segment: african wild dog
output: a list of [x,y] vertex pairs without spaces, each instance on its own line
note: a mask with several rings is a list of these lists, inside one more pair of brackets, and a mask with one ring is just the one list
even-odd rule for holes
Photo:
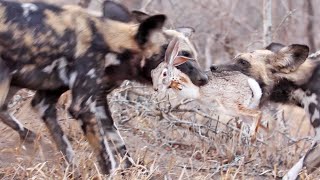
[[[73,156],[73,152],[69,142],[56,120],[55,104],[62,93],[69,89],[72,90],[73,101],[69,110],[75,118],[79,118],[83,123],[82,127],[86,135],[98,154],[98,159],[103,171],[107,173],[117,166],[116,156],[119,152],[122,158],[126,153],[125,145],[113,122],[105,97],[112,89],[116,87],[125,79],[131,79],[151,83],[151,70],[162,61],[167,39],[182,34],[175,31],[156,32],[162,26],[164,19],[160,16],[147,17],[139,26],[137,35],[134,34],[138,25],[120,23],[91,16],[87,14],[80,8],[70,6],[62,8],[42,3],[29,3],[21,4],[4,2],[2,9],[10,13],[19,17],[15,22],[11,22],[7,29],[20,26],[19,31],[22,35],[20,40],[29,39],[29,44],[13,39],[15,45],[6,49],[2,46],[3,50],[16,50],[15,48],[25,48],[24,54],[18,53],[16,57],[9,53],[2,52],[1,68],[5,70],[0,77],[12,78],[10,90],[0,113],[2,121],[18,131],[21,137],[31,140],[35,137],[31,131],[27,136],[27,130],[16,121],[6,110],[7,103],[15,92],[16,87],[38,90],[32,101],[32,106],[40,110],[43,119],[51,133],[58,147],[71,163]],[[196,61],[189,61],[183,66],[185,73],[193,77],[194,83],[200,85],[206,83],[207,79],[200,69]],[[102,27],[106,24],[120,28],[115,30],[109,29],[109,33],[117,38],[117,33],[122,36],[129,32],[143,48],[136,50],[125,49],[132,43],[130,38],[117,39],[120,43],[108,38],[108,33],[103,33]],[[129,13],[123,6],[110,2],[105,2],[104,7],[112,6],[120,9],[111,12],[121,17],[125,13]],[[108,49],[104,43],[108,40],[118,44],[120,48],[111,44],[111,50],[104,63],[104,55]],[[73,15],[80,21],[82,26],[67,24]],[[152,47],[155,33],[159,35],[156,39],[161,40],[154,42],[161,48]],[[98,126],[92,119],[93,113],[98,117]],[[59,48],[61,44],[65,47],[56,51],[49,51],[54,47]],[[78,58],[77,51],[77,46],[84,52]],[[9,32],[0,32],[0,36],[6,37]],[[67,27],[59,27],[54,24],[59,22]],[[20,10],[13,14],[9,8]],[[182,51],[182,53],[187,53],[194,58],[192,52]],[[19,18],[29,20],[26,22],[19,22]],[[104,131],[98,131],[98,127],[103,127]],[[28,32],[31,34],[35,40],[30,39]],[[31,32],[32,28],[36,28],[37,32]],[[66,37],[70,37],[69,42],[65,42]],[[100,132],[104,138],[99,140]],[[46,42],[44,35],[49,36]],[[49,31],[47,32],[41,31],[41,28]],[[9,83],[1,83],[7,87]],[[11,77],[4,74],[11,73]],[[21,57],[22,61],[15,59]],[[20,17],[21,13],[25,17]],[[127,161],[127,166],[131,163]]]
[[[94,17],[78,6],[65,6],[61,7],[41,2],[31,3],[23,3],[0,1],[0,38],[1,70],[1,102],[4,102],[10,86],[38,90],[32,101],[32,106],[39,110],[42,117],[59,148],[66,156],[69,162],[73,161],[73,153],[68,141],[57,122],[55,104],[62,93],[71,88],[72,93],[72,101],[69,111],[74,118],[81,120],[84,133],[97,154],[100,167],[104,173],[108,173],[117,166],[114,155],[116,150],[125,157],[126,151],[121,138],[112,138],[115,136],[119,136],[111,118],[105,95],[108,88],[113,84],[112,79],[105,77],[105,55],[109,53],[113,54],[122,62],[134,60],[139,61],[150,57],[154,54],[159,54],[165,37],[161,31],[166,18],[165,15],[156,15],[147,19],[139,25],[134,25],[103,18]],[[112,146],[123,147],[117,150]],[[122,141],[110,142],[114,139]]]
[[166,61],[162,62],[157,68],[152,71],[153,82],[155,89],[160,89],[164,90],[168,87],[172,88],[174,92],[183,98],[190,98],[196,100],[196,103],[203,105],[207,105],[210,109],[214,109],[215,111],[222,112],[228,115],[235,116],[239,116],[243,117],[242,119],[246,120],[250,117],[253,121],[251,128],[251,139],[252,141],[256,139],[257,128],[259,127],[262,116],[262,112],[257,109],[262,93],[260,86],[255,80],[239,72],[212,73],[211,71],[206,72],[209,78],[209,82],[205,85],[200,87],[194,85],[190,79],[186,74],[174,67],[174,65],[182,63],[188,59],[185,57],[178,55],[179,43],[173,40],[170,44],[167,51],[171,51],[174,53],[166,53]]
[[216,72],[227,71],[240,71],[258,81],[262,89],[263,95],[261,105],[266,101],[288,104],[292,104],[304,108],[310,119],[310,122],[315,130],[314,142],[311,149],[288,173],[283,179],[296,179],[300,170],[305,166],[310,173],[320,166],[320,160],[318,144],[320,139],[320,86],[318,85],[320,80],[320,61],[309,59],[307,59],[309,51],[308,46],[296,44],[294,44],[287,46],[277,43],[273,43],[263,50],[258,50],[248,53],[241,53],[235,57],[232,64],[222,65],[215,65],[211,66],[211,70]]

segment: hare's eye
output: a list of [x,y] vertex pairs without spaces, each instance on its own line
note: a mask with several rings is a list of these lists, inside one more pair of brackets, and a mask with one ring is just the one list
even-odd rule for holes
[[164,77],[168,76],[167,75],[167,69],[165,69],[162,74],[163,74]]

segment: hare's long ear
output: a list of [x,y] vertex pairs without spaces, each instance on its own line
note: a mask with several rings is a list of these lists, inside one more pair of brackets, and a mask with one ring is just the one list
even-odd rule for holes
[[175,58],[178,54],[179,46],[179,42],[178,38],[174,38],[169,44],[165,53],[165,62],[166,62],[170,65],[172,65]]
[[185,37],[190,38],[195,31],[195,29],[191,27],[180,27],[176,28],[176,30],[177,31],[183,34]]
[[173,64],[174,66],[178,66],[185,63],[186,62],[192,59],[193,58],[189,58],[184,56],[177,56],[174,60]]

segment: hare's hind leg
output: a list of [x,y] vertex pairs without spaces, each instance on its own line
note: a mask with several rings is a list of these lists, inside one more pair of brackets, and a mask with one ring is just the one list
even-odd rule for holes
[[238,111],[239,115],[245,116],[247,117],[251,117],[253,120],[253,122],[250,128],[250,136],[251,142],[254,142],[256,139],[257,134],[259,127],[266,128],[261,124],[262,112],[259,110],[255,109],[251,109],[247,108],[243,105],[242,104],[238,104]]

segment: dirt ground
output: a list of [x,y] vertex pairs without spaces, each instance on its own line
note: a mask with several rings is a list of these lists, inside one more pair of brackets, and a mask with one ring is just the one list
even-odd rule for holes
[[[252,144],[245,134],[239,135],[246,129],[238,129],[233,125],[232,120],[226,125],[223,116],[212,115],[208,118],[188,112],[174,112],[171,107],[172,112],[165,112],[166,106],[154,106],[156,101],[154,96],[140,94],[147,92],[153,93],[140,85],[129,84],[115,91],[109,98],[114,119],[117,124],[133,158],[138,164],[126,171],[125,177],[118,174],[112,175],[113,179],[273,179],[281,177],[307,149],[311,143],[304,137],[312,137],[312,132],[307,120],[303,118],[303,110],[285,107],[285,119],[282,124],[270,125],[272,129],[266,134],[262,129],[257,142]],[[31,109],[30,104],[32,93],[26,90],[21,90],[15,97],[10,111],[26,126],[37,133],[38,139],[31,144],[21,142],[17,133],[0,122],[0,179],[66,179],[71,167],[65,167],[63,156],[57,150],[44,124],[35,112]],[[95,157],[82,133],[76,120],[70,119],[64,109],[65,101],[62,99],[58,107],[59,121],[71,141],[76,154],[78,167],[72,169],[79,172],[83,179],[98,179],[103,177],[99,172]],[[302,172],[301,177],[308,179],[317,179],[317,172],[310,175]],[[283,124],[287,127],[283,129]]]

